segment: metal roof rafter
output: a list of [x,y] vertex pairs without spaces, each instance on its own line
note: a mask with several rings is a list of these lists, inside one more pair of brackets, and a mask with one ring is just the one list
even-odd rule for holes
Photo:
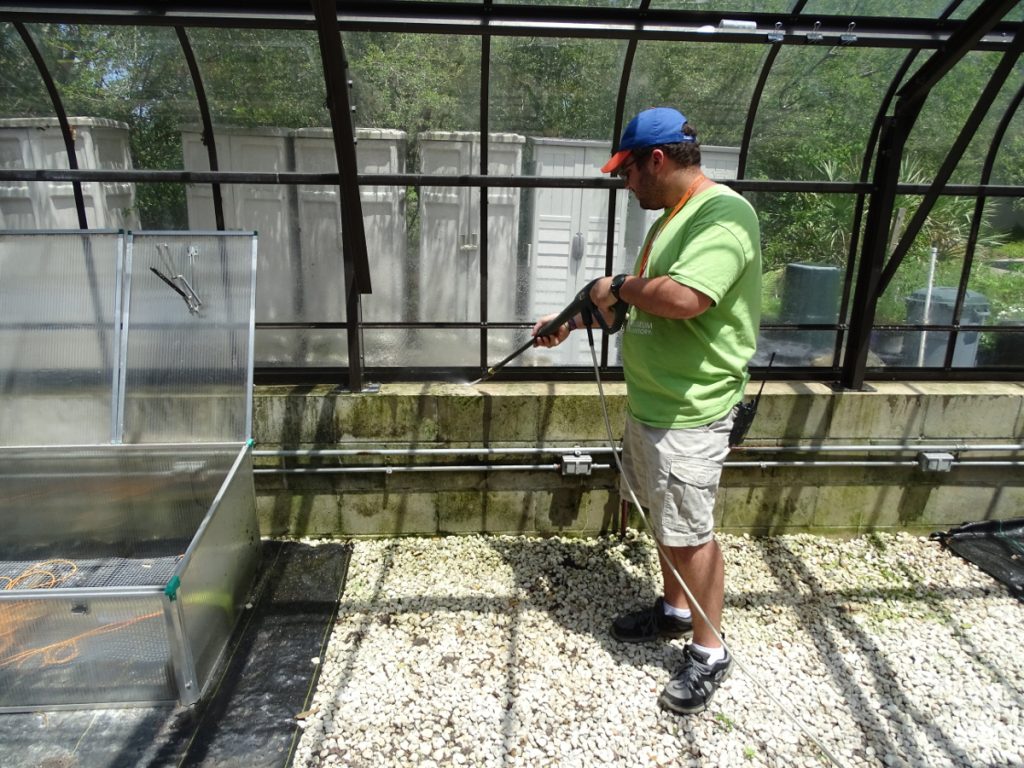
[[[78,170],[78,166],[74,136],[59,90],[33,37],[23,23],[15,22],[14,25],[35,64],[46,89],[58,121],[68,161],[68,167],[73,171]],[[80,230],[89,229],[81,181],[72,179],[72,188]]]
[[361,328],[359,322],[361,311],[361,294],[371,293],[371,282],[360,193],[358,183],[358,168],[355,149],[356,138],[349,93],[348,70],[340,33],[333,18],[334,0],[310,0],[318,23],[318,34],[339,177],[339,201],[342,224],[341,236],[345,291],[345,304],[348,327],[349,389],[354,392],[361,391],[363,386],[363,372]]
[[[794,18],[791,14],[691,11],[664,9],[546,5],[425,2],[413,0],[353,0],[333,4],[340,29],[446,34],[549,37],[578,37],[652,40],[681,40],[728,43],[768,43],[767,34],[782,31],[784,44],[863,47],[940,48],[963,26],[959,20],[848,15],[818,15]],[[291,2],[168,2],[157,4],[150,2],[101,3],[39,0],[35,2],[0,2],[0,18],[25,22],[65,22],[151,26],[195,26],[317,30],[316,16],[303,4]],[[1003,50],[1019,24],[998,24],[976,42],[977,50]],[[718,26],[723,19],[755,23],[755,29]]]
[[[208,164],[211,171],[216,173],[219,169],[219,165],[209,103],[197,61],[185,27],[177,26],[175,30],[190,73],[197,99],[202,125],[202,140],[207,149]],[[221,231],[226,230],[221,184],[213,181],[211,188],[216,230]]]

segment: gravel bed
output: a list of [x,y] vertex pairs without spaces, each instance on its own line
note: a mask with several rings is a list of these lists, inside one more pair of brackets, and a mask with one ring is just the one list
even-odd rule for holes
[[294,766],[586,766],[823,766],[832,762],[800,728],[806,728],[843,766],[1024,766],[1024,653],[1024,607],[999,583],[932,541],[907,535],[872,535],[845,541],[800,535],[765,538],[718,536],[726,558],[725,636],[738,662],[704,714],[684,717],[659,710],[656,696],[680,660],[683,640],[637,646],[615,643],[606,630],[616,614],[653,602],[660,590],[656,552],[650,537],[632,531],[625,537],[578,539],[483,536],[356,540],[346,587],[325,657],[311,709],[297,716],[302,729]]

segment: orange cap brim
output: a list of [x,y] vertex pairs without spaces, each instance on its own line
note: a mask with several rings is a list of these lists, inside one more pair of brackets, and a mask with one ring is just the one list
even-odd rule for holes
[[613,173],[622,165],[631,154],[631,150],[627,149],[615,153],[611,158],[601,169],[601,173]]

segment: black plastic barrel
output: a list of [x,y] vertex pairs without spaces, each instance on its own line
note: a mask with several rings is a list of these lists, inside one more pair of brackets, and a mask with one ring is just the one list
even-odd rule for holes
[[[936,286],[931,289],[930,307],[927,288],[916,291],[906,298],[907,322],[911,324],[952,324],[957,292],[956,287]],[[903,349],[903,364],[908,365],[917,365],[923,342],[924,351],[922,364],[927,367],[940,367],[944,364],[949,338],[949,331],[911,331],[906,334]],[[965,294],[960,320],[961,325],[984,325],[990,313],[990,303],[985,295],[969,290]],[[978,332],[959,332],[957,336],[952,363],[953,367],[972,367],[976,364],[979,336]],[[928,309],[927,320],[925,316],[926,305]]]
[[[788,324],[835,324],[838,319],[841,271],[838,267],[803,263],[787,264],[784,271],[780,314],[780,322]],[[815,349],[832,347],[836,333],[829,331],[798,331],[798,339]]]

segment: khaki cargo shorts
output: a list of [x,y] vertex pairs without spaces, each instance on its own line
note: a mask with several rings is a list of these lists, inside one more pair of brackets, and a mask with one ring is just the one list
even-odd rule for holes
[[651,427],[637,421],[627,413],[623,442],[623,475],[620,481],[620,493],[623,500],[632,501],[629,491],[631,485],[640,504],[646,511],[655,536],[664,546],[679,547],[699,546],[713,539],[713,512],[723,464],[729,451],[729,436],[735,413],[734,408],[724,417],[709,424],[693,428],[669,429]]

